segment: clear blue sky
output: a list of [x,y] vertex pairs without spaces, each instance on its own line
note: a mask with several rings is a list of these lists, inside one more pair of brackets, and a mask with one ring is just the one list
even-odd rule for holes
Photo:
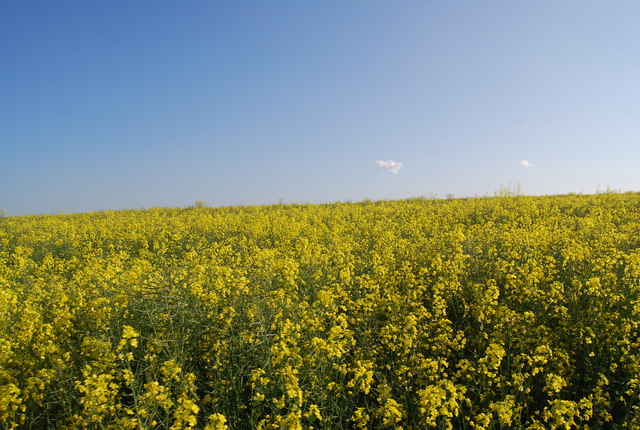
[[[411,197],[427,194],[484,195],[510,183],[520,184],[525,194],[593,193],[597,186],[640,191],[640,1],[426,1],[165,1],[7,0],[0,2],[0,206],[11,215],[165,206],[186,206],[199,199],[217,205],[311,202]],[[403,163],[397,173],[375,165],[376,160]]]

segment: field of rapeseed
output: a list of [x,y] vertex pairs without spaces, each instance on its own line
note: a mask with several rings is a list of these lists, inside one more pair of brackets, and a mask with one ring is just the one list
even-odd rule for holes
[[591,196],[507,197],[257,207],[164,209],[0,218],[0,428],[131,429],[424,429],[512,429],[640,428],[640,194],[607,194]]

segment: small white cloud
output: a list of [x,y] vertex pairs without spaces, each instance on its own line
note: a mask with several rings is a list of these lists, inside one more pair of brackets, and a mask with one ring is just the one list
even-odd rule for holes
[[522,160],[521,162],[520,160],[520,165],[526,168],[536,167],[534,163],[527,160]]
[[403,167],[403,163],[401,162],[397,162],[392,160],[386,161],[379,160],[375,162],[375,164],[378,168],[382,168],[387,170],[388,171],[393,174],[397,174],[399,170]]

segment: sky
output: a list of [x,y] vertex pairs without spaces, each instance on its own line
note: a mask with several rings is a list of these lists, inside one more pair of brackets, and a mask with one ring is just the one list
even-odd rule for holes
[[519,186],[524,194],[594,193],[597,189],[640,191],[640,2],[588,0],[492,1],[459,0],[173,1],[3,0],[0,4],[0,207],[9,215],[81,212],[110,209],[188,206],[201,199],[211,206],[401,199],[425,195],[490,196],[504,186]]

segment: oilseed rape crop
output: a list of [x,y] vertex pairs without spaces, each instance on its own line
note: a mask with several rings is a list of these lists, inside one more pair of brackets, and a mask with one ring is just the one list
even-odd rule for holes
[[539,197],[513,196],[443,200],[429,199],[312,205],[110,211],[72,215],[0,217],[0,428],[7,429],[500,429],[640,428],[640,197],[639,193]]

